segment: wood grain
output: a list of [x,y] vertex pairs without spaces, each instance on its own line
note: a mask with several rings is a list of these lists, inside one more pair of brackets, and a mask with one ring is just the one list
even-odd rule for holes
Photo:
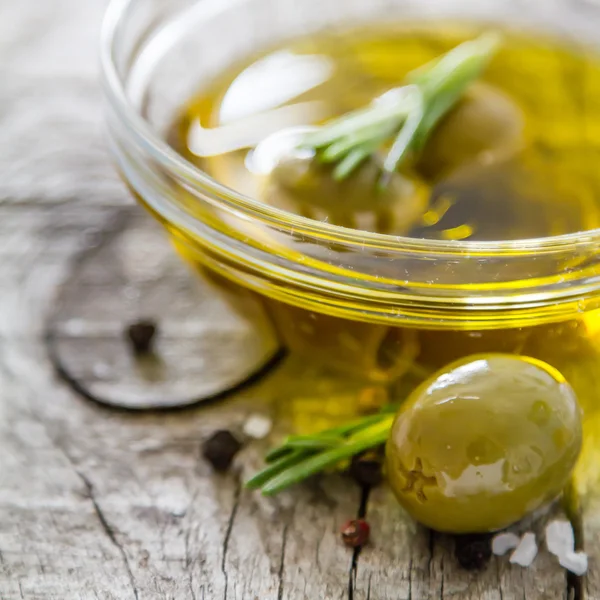
[[[260,374],[272,364],[280,352],[278,337],[260,301],[249,293],[235,294],[220,289],[206,278],[196,277],[167,243],[162,227],[140,210],[117,210],[113,222],[103,233],[93,236],[91,245],[72,266],[70,275],[61,287],[54,301],[54,311],[47,324],[49,352],[58,370],[75,389],[87,397],[115,407],[138,409],[178,407],[221,396]],[[152,353],[137,357],[124,331],[142,318],[158,324]]]
[[[240,482],[257,466],[266,442],[250,442],[237,458],[232,473],[216,476],[200,457],[200,442],[218,428],[240,430],[248,415],[259,413],[274,417],[277,435],[284,432],[295,412],[309,404],[322,410],[331,395],[353,401],[351,389],[312,372],[312,393],[297,382],[301,367],[291,359],[280,365],[269,381],[264,380],[221,402],[173,412],[135,414],[108,409],[82,399],[56,377],[44,343],[44,327],[55,306],[58,289],[71,277],[79,256],[131,201],[113,170],[102,139],[100,94],[96,79],[96,39],[105,0],[48,0],[44,2],[0,0],[0,202],[0,599],[5,600],[222,600],[299,600],[303,599],[400,600],[451,599],[550,600],[567,598],[566,574],[542,548],[534,567],[526,570],[508,565],[507,559],[493,559],[482,573],[467,572],[457,567],[451,539],[420,530],[401,512],[385,486],[371,491],[365,506],[360,490],[344,476],[321,477],[272,501],[243,490]],[[589,599],[600,598],[600,581],[596,564],[600,555],[598,503],[585,505],[584,527],[592,559],[590,576],[583,588]],[[338,541],[340,523],[365,509],[373,530],[373,543],[355,555]],[[81,353],[95,351],[92,335]],[[122,325],[117,315],[111,325],[116,332]],[[176,297],[166,297],[165,311]]]

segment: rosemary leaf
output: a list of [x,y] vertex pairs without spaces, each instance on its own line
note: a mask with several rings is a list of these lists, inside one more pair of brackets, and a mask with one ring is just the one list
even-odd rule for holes
[[379,446],[386,438],[393,422],[396,405],[389,405],[379,413],[348,422],[313,435],[289,436],[282,445],[270,451],[266,457],[267,466],[257,473],[245,484],[251,489],[263,488],[263,493],[272,494],[325,468],[370,448]]
[[384,407],[380,413],[372,415],[348,422],[321,432],[313,436],[290,436],[279,446],[269,451],[265,457],[265,461],[268,463],[272,462],[290,453],[296,447],[295,442],[298,440],[302,440],[308,437],[316,438],[332,438],[332,437],[348,435],[366,428],[381,421],[383,416],[387,413],[396,411],[397,405],[391,405]]
[[373,128],[384,125],[397,123],[401,124],[407,115],[407,107],[400,102],[396,105],[375,102],[365,108],[358,110],[331,121],[324,127],[316,131],[307,134],[300,145],[317,149],[327,146],[343,137],[353,134],[363,129]]
[[288,454],[292,452],[294,449],[284,446],[279,446],[270,450],[265,456],[265,463],[271,463]]
[[376,142],[376,146],[383,142],[393,133],[394,129],[388,124],[381,124],[379,125],[374,125],[368,129],[360,130],[352,134],[346,136],[326,147],[320,155],[320,159],[324,162],[334,162],[350,150],[369,142]]
[[317,450],[336,447],[344,443],[345,439],[341,436],[337,436],[324,434],[320,434],[312,436],[297,436],[288,438],[281,447],[288,449],[304,449]]
[[337,163],[332,173],[336,180],[344,180],[361,164],[381,148],[393,142],[383,164],[383,175],[378,185],[385,186],[393,173],[409,158],[421,151],[432,132],[442,118],[455,106],[471,83],[480,75],[499,45],[500,37],[494,33],[486,33],[476,39],[462,43],[440,57],[407,75],[407,85],[392,89],[375,100],[367,107],[344,115],[326,124],[318,130],[307,135],[301,142],[301,147],[309,147],[316,151],[318,159],[326,163]]
[[266,467],[251,477],[244,485],[250,489],[258,489],[281,473],[313,455],[313,453],[300,450],[296,450],[291,452],[277,460],[271,463]]
[[343,157],[335,168],[333,174],[335,180],[340,181],[344,179],[352,173],[363,161],[367,159],[372,152],[367,148],[355,148]]
[[385,178],[390,176],[396,169],[398,165],[408,153],[418,131],[422,124],[425,114],[423,95],[419,88],[415,87],[413,92],[415,100],[414,101],[415,107],[406,120],[391,148],[384,162],[383,167],[384,177],[383,182],[385,185]]
[[393,421],[393,416],[390,416],[371,428],[368,435],[359,435],[355,438],[351,438],[342,446],[312,455],[284,469],[262,486],[262,494],[267,495],[273,495],[327,468],[368,449],[378,446],[386,441]]

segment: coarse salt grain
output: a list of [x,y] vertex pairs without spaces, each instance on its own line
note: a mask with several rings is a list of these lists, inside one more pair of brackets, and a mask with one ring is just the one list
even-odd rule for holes
[[492,553],[498,556],[503,556],[510,550],[517,548],[520,542],[520,538],[515,534],[510,532],[502,533],[495,536],[492,541]]
[[568,521],[562,521],[554,520],[546,528],[546,544],[549,551],[558,557],[560,565],[576,575],[581,576],[587,572],[588,564],[588,556],[583,552],[574,552],[575,545],[574,534],[572,526]]
[[548,524],[545,530],[546,545],[549,551],[559,558],[573,552],[575,545],[574,534],[572,526],[568,521],[560,520],[555,520]]
[[520,540],[519,544],[510,557],[510,563],[517,564],[523,567],[529,567],[537,555],[538,549],[534,533],[528,532]]
[[578,576],[582,576],[587,572],[588,564],[588,558],[586,553],[582,552],[569,552],[564,555],[559,557],[559,562],[561,566]]
[[243,429],[244,434],[255,439],[263,439],[269,434],[272,428],[272,420],[262,415],[253,415],[248,418],[244,424]]

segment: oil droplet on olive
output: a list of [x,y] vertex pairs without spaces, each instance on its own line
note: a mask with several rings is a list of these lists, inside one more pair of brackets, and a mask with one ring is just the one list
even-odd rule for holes
[[399,502],[416,520],[433,529],[453,533],[472,533],[499,530],[519,520],[559,494],[566,485],[581,448],[582,436],[580,408],[571,387],[556,369],[536,359],[500,354],[485,354],[471,356],[452,363],[416,388],[401,407],[394,422],[386,449],[387,470],[390,484]]

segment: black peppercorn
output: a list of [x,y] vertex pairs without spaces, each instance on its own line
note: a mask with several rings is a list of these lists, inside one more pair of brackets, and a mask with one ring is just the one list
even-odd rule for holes
[[220,430],[216,432],[203,443],[202,450],[203,457],[212,465],[215,470],[222,472],[227,471],[231,464],[234,457],[241,448],[241,444],[235,436],[228,430]]
[[127,336],[132,348],[133,352],[137,355],[147,354],[151,351],[157,327],[153,321],[149,320],[141,320],[130,325],[127,329]]
[[358,484],[364,487],[373,487],[379,485],[382,481],[383,477],[382,470],[382,456],[381,452],[375,451],[369,451],[353,457],[349,469],[350,474]]
[[354,548],[361,547],[368,542],[370,533],[370,526],[364,519],[356,519],[355,520],[351,520],[345,523],[341,530],[342,539],[345,545]]
[[484,568],[487,564],[491,557],[492,552],[491,547],[491,540],[489,535],[464,535],[455,537],[455,555],[457,560],[461,567],[468,570],[479,570]]

